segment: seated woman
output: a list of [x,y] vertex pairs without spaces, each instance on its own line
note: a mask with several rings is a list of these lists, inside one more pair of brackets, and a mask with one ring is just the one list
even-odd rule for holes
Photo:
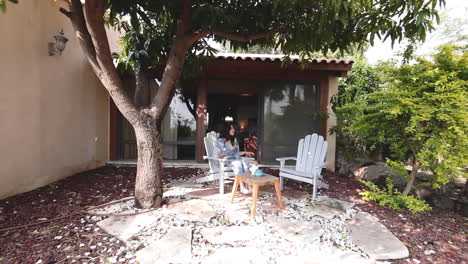
[[[244,155],[249,156],[254,156],[254,152],[239,151],[239,146],[235,136],[236,135],[236,131],[232,124],[226,122],[223,126],[220,132],[220,135],[216,143],[215,153],[216,157],[221,158],[225,158],[229,160],[225,164],[233,169],[235,175],[241,175],[249,172],[250,160],[240,156]],[[249,190],[247,185],[241,184],[241,191],[248,194]]]

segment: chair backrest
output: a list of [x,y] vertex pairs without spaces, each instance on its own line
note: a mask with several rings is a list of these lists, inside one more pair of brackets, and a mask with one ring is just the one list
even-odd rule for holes
[[298,145],[297,159],[296,166],[296,171],[307,172],[312,172],[314,166],[319,165],[324,162],[327,150],[328,144],[323,137],[316,134],[308,135],[303,139],[300,139]]
[[[216,143],[218,136],[218,134],[214,131],[212,131],[208,133],[204,139],[204,142],[207,156],[210,157],[215,157],[215,153]],[[209,166],[211,171],[217,171],[219,168],[219,162],[212,160],[208,160]]]

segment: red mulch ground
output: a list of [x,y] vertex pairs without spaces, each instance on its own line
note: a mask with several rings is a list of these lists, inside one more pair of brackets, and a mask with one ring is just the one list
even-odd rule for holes
[[[399,212],[379,206],[372,202],[363,201],[358,194],[362,187],[359,183],[350,178],[328,172],[325,177],[331,188],[321,192],[331,197],[356,203],[359,208],[378,217],[382,223],[407,245],[410,251],[410,261],[406,260],[395,261],[395,263],[419,263],[411,259],[416,259],[423,263],[468,263],[467,230],[467,219],[450,211],[435,210],[414,216],[407,212]],[[90,206],[98,205],[121,198],[131,196],[134,186],[135,168],[102,167],[98,169],[78,174],[47,186],[0,201],[0,230],[15,226],[35,223],[42,220],[66,216]],[[77,214],[63,219],[10,231],[0,231],[0,263],[36,263],[40,258],[44,264],[61,263],[69,263],[68,255],[84,255],[80,262],[87,262],[84,252],[89,252],[87,256],[105,260],[111,253],[106,254],[96,248],[89,248],[98,241],[107,241],[112,238],[97,230],[83,215]],[[187,168],[165,168],[163,180],[165,184],[172,180],[186,179],[203,172],[199,169]],[[297,183],[293,181],[287,181],[286,186],[293,189],[311,192],[311,185]],[[117,240],[104,246],[115,251],[121,246]],[[423,252],[433,250],[435,254],[427,255]],[[277,170],[267,170],[272,174],[277,174]]]

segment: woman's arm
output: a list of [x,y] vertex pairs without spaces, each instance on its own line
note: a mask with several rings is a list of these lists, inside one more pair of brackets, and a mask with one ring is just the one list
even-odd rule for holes
[[220,138],[216,140],[215,149],[214,153],[215,157],[219,158],[223,158],[225,155],[225,153],[223,151],[225,148],[226,143],[224,139],[222,138]]
[[250,157],[252,157],[256,155],[252,152],[246,151],[242,151],[244,152],[240,152],[240,155],[244,155]]

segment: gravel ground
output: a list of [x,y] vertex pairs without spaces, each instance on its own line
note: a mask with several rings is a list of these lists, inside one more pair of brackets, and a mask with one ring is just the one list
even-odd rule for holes
[[[0,230],[22,225],[27,225],[61,217],[61,219],[7,231],[0,231],[0,263],[85,263],[134,263],[134,253],[145,245],[138,242],[126,244],[105,233],[94,224],[103,218],[81,214],[81,210],[133,195],[135,168],[126,168],[104,167],[75,175],[50,185],[0,201]],[[334,198],[355,203],[358,209],[370,213],[375,216],[409,248],[410,258],[393,262],[394,263],[467,263],[468,255],[467,240],[467,219],[452,212],[439,210],[413,215],[408,212],[399,212],[362,200],[358,194],[362,187],[354,179],[331,173],[326,173],[325,178],[331,188],[320,193]],[[186,168],[164,168],[163,182],[166,186],[174,181],[187,180],[204,173],[202,169]],[[159,225],[154,229],[143,232],[142,236],[146,236],[148,240],[157,239],[165,234],[170,226],[194,225],[193,223],[178,220],[169,216],[161,216]],[[202,245],[206,243],[196,235],[201,226],[194,226],[196,231],[193,239],[195,256],[202,256],[210,250]],[[287,180],[286,187],[290,189],[311,192],[311,185],[303,184]],[[348,241],[330,237],[329,243],[341,244]],[[217,225],[216,221],[223,221],[217,216],[211,225]],[[277,170],[267,170],[270,174],[277,175]],[[268,199],[268,193],[261,198]]]

